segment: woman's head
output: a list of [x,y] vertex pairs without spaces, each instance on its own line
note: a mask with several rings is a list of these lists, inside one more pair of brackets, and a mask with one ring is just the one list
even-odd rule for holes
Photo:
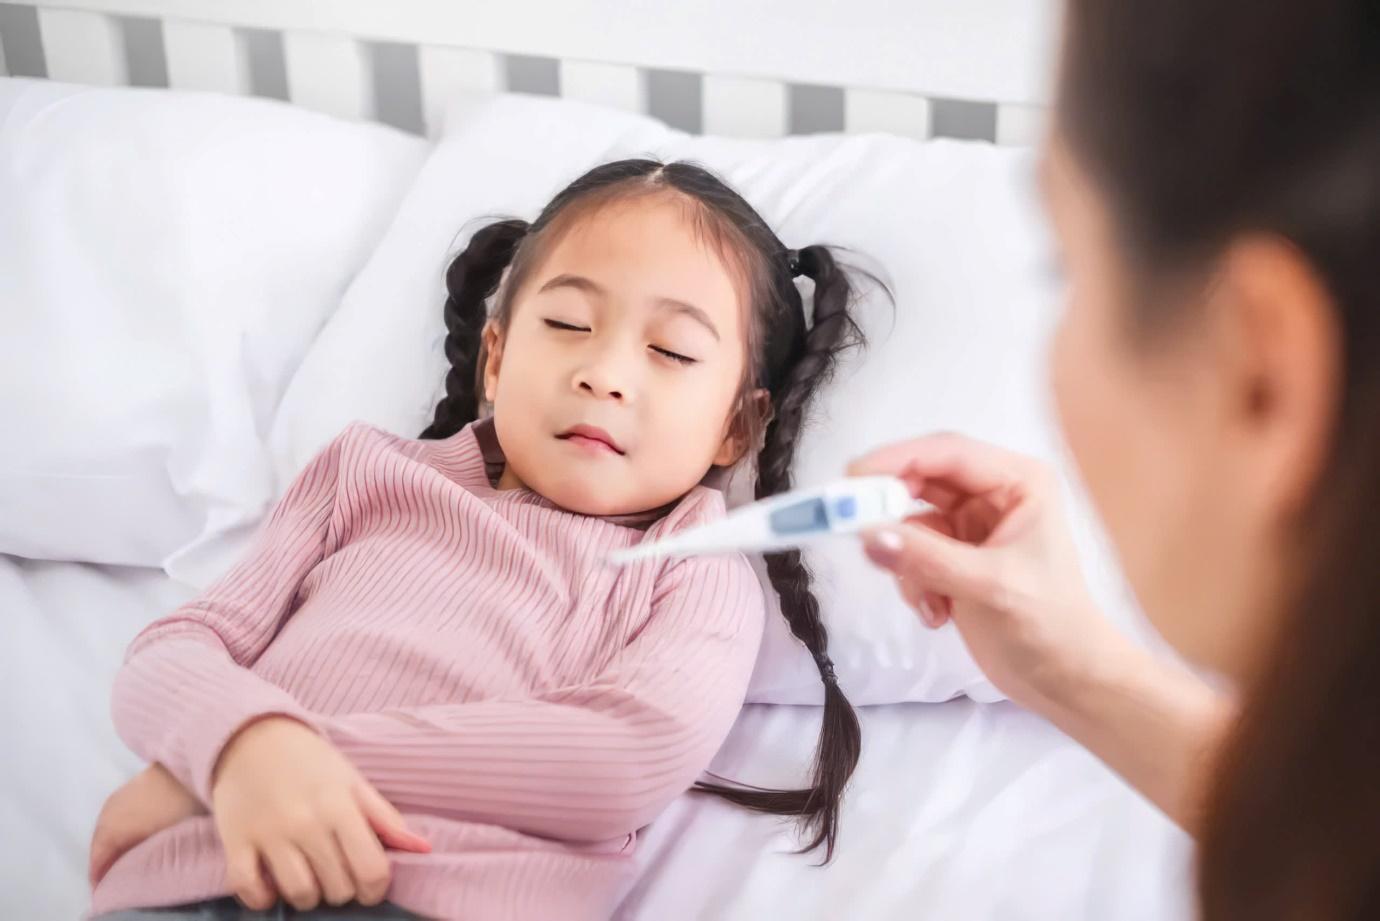
[[1370,917],[1380,908],[1380,575],[1366,538],[1380,510],[1380,8],[1371,0],[1254,4],[1239,0],[1161,0],[1149,4],[1073,0],[1069,6],[1057,114],[1044,160],[1044,182],[1069,278],[1070,302],[1054,351],[1054,381],[1066,435],[1146,610],[1169,639],[1192,658],[1246,685],[1245,717],[1220,770],[1202,856],[1207,918]]
[[[562,190],[531,224],[518,220],[498,221],[477,231],[447,271],[446,352],[452,367],[433,423],[421,437],[446,438],[479,416],[482,402],[489,404],[507,464],[501,485],[529,487],[570,511],[603,516],[657,509],[683,496],[714,467],[732,466],[752,450],[759,498],[791,488],[791,464],[811,396],[832,371],[836,356],[859,339],[849,312],[850,284],[825,246],[788,249],[749,204],[709,172],[691,164],[636,159],[597,166]],[[810,848],[835,840],[839,798],[859,755],[859,726],[837,685],[809,576],[798,553],[769,554],[768,571],[793,631],[815,658],[826,686],[824,725],[811,788],[797,791],[760,790],[709,784],[700,788],[762,811],[803,816],[814,835]],[[813,312],[809,319],[794,279],[802,274],[814,282]]]

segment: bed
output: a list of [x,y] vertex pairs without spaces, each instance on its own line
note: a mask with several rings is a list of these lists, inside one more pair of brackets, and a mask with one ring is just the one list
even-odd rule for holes
[[[692,134],[747,139],[830,133],[973,139],[1002,147],[1029,145],[1043,128],[1056,9],[1050,1],[990,0],[740,2],[707,0],[684,4],[567,0],[561,4],[343,0],[30,0],[0,4],[0,73],[98,86],[133,85],[272,97],[341,119],[382,122],[429,140],[442,140],[455,97],[515,90],[650,115]],[[880,679],[863,696],[864,755],[846,806],[838,855],[826,869],[792,852],[795,838],[784,824],[688,794],[675,802],[643,835],[640,878],[617,914],[621,921],[786,918],[801,920],[931,918],[957,921],[1191,918],[1190,846],[1184,835],[1086,753],[1035,718],[982,692],[943,702],[889,702]],[[6,744],[0,762],[1,918],[74,919],[86,910],[85,853],[94,817],[106,795],[139,766],[109,725],[109,688],[125,645],[142,626],[193,594],[186,575],[196,568],[84,562],[37,550],[29,555],[0,555],[0,724]],[[712,768],[721,774],[790,783],[813,746],[818,712],[787,671],[775,676],[776,702],[748,704]],[[976,432],[1030,448],[1033,442],[982,415]],[[0,424],[17,415],[24,396],[11,386],[0,399]],[[1003,321],[1014,341],[1035,329]],[[806,167],[818,151],[807,144],[794,152]],[[958,684],[925,697],[937,701],[962,693]]]
[[[795,840],[779,823],[689,795],[676,802],[645,834],[643,876],[617,917],[622,921],[794,919],[1061,919],[1156,921],[1189,917],[1187,843],[1166,821],[1094,760],[1039,721],[1007,704],[952,703],[873,706],[861,711],[867,745],[845,816],[839,854],[827,870],[791,853]],[[158,571],[23,560],[0,557],[0,609],[5,612],[7,641],[0,650],[0,679],[7,754],[0,762],[0,811],[6,884],[0,894],[0,916],[16,919],[76,918],[86,907],[85,856],[91,825],[105,795],[139,765],[113,733],[108,716],[109,688],[126,642],[150,619],[191,594]],[[755,705],[746,708],[714,767],[729,774],[750,760],[759,776],[788,775],[814,742],[814,707]]]

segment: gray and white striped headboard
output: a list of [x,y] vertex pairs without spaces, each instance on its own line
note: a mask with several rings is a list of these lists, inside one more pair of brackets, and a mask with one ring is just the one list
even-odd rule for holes
[[1058,9],[1056,0],[512,0],[497,3],[478,0],[19,0],[0,4],[0,73],[97,84],[163,86],[273,96],[342,116],[380,120],[419,133],[435,132],[449,96],[458,90],[515,90],[565,96],[649,113],[688,131],[755,137],[842,130],[985,138],[1000,143],[1026,143],[1038,137],[1047,94]]

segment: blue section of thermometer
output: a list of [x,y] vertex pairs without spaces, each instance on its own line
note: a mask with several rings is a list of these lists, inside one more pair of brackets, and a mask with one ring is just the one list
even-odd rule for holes
[[854,534],[872,527],[897,522],[931,508],[928,504],[914,499],[905,483],[897,478],[881,476],[848,478],[817,487],[804,488],[779,495],[736,509],[721,520],[673,534],[661,540],[647,542],[610,554],[610,561],[620,565],[648,558],[677,557],[740,552],[760,552],[795,548],[825,537]]

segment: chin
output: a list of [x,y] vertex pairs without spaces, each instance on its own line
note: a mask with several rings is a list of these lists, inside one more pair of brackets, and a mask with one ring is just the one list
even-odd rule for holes
[[607,517],[629,513],[632,509],[627,509],[625,505],[608,499],[604,497],[594,497],[583,491],[579,491],[567,496],[549,497],[564,509],[578,514],[595,517]]
[[565,478],[556,482],[536,484],[536,491],[552,502],[569,511],[588,516],[603,517],[628,513],[636,510],[627,508],[626,497],[620,496],[592,478]]
[[673,495],[666,497],[628,489],[631,474],[626,472],[617,477],[567,477],[555,482],[536,484],[536,491],[564,509],[580,514],[595,517],[607,517],[641,513],[664,506],[689,491],[693,484]]

